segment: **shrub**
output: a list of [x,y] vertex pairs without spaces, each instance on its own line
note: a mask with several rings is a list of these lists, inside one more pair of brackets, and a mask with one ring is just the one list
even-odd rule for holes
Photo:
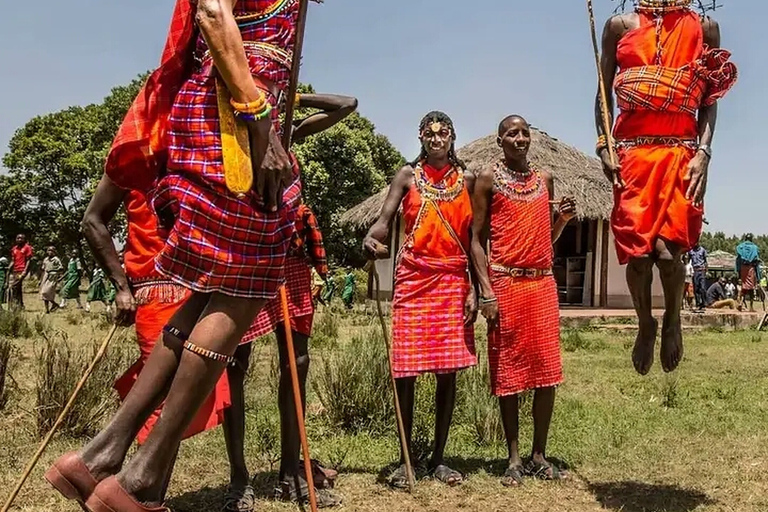
[[7,310],[0,309],[0,336],[5,336],[11,338],[27,338],[33,336],[33,331],[24,312],[16,308],[11,308]]
[[9,395],[8,383],[11,378],[11,372],[14,361],[12,358],[15,351],[15,347],[12,342],[8,339],[0,337],[0,410],[3,410],[8,403]]
[[[36,405],[38,434],[42,436],[48,432],[66,403],[85,370],[95,356],[98,346],[95,341],[87,348],[72,347],[64,333],[58,333],[52,336],[44,336],[42,346],[35,353],[37,368],[37,396]],[[115,344],[96,368],[81,390],[74,406],[60,428],[60,434],[75,438],[88,437],[97,433],[102,423],[113,411],[117,405],[116,395],[112,388],[114,378],[123,371],[129,362],[129,352]]]

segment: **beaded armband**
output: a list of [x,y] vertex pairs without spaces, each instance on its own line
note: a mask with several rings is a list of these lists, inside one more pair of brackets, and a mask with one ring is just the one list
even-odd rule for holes
[[607,137],[604,135],[600,135],[597,140],[596,147],[596,153],[599,157],[602,151],[603,150],[608,148],[608,146]]

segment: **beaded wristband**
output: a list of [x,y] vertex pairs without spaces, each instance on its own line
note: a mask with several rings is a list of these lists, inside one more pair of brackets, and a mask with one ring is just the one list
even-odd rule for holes
[[234,357],[228,356],[205,349],[188,341],[183,344],[184,349],[188,350],[200,356],[222,363],[229,365],[234,363]]
[[597,156],[601,156],[600,155],[603,150],[608,148],[608,144],[607,137],[604,135],[600,135],[597,140],[596,147],[596,152]]
[[262,120],[269,116],[272,110],[272,106],[268,103],[263,110],[258,113],[254,113],[242,112],[238,110],[233,111],[235,117],[247,122],[253,122]]
[[267,96],[264,91],[259,89],[259,98],[252,102],[241,103],[234,100],[235,99],[230,99],[230,103],[235,111],[247,114],[258,114],[265,109],[265,106],[269,104],[267,100]]

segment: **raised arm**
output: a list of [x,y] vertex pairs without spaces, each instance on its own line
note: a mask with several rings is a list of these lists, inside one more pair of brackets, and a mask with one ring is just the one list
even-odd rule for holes
[[307,137],[321,132],[330,128],[345,118],[357,109],[358,102],[356,98],[347,96],[324,94],[304,94],[300,95],[300,106],[321,110],[309,116],[294,123],[293,141],[297,142]]
[[377,220],[369,230],[363,242],[363,250],[370,259],[388,258],[389,254],[389,249],[386,244],[389,240],[389,230],[393,220],[399,208],[403,198],[413,183],[414,175],[413,169],[410,165],[406,165],[397,172],[390,186],[379,216]]
[[493,172],[490,168],[481,172],[477,177],[472,195],[473,221],[471,247],[472,263],[480,294],[479,305],[481,314],[491,323],[495,322],[498,316],[498,308],[489,275],[488,266],[488,256],[486,252],[489,237],[491,217],[490,206],[493,190]]
[[126,191],[120,188],[104,175],[98,185],[93,197],[86,210],[82,223],[83,233],[98,264],[106,271],[107,275],[116,287],[116,305],[117,309],[116,322],[121,325],[128,325],[132,322],[136,307],[126,275],[120,263],[107,225],[112,219],[123,201]]
[[[689,165],[689,173],[690,183],[686,193],[686,198],[693,201],[698,207],[702,204],[706,191],[708,175],[708,168],[712,153],[711,144],[713,140],[717,118],[718,107],[716,102],[708,106],[702,105],[698,112],[698,125],[699,149]],[[719,24],[713,19],[707,16],[702,22],[705,45],[711,48],[719,48],[721,40]]]

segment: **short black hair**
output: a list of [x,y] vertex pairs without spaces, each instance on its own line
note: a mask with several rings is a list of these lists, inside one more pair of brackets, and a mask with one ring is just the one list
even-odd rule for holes
[[[457,157],[455,150],[456,131],[452,120],[446,113],[439,111],[431,111],[422,118],[419,127],[420,134],[428,124],[438,122],[448,125],[453,133],[453,139],[448,155],[449,161],[456,167],[466,170],[466,166],[464,162]],[[422,144],[422,146],[420,153],[416,160],[408,164],[414,167],[427,158],[427,153]]]
[[506,130],[505,128],[508,123],[513,120],[518,119],[522,121],[530,127],[529,122],[522,116],[517,114],[513,114],[506,117],[499,123],[498,128],[498,136],[502,136]]

